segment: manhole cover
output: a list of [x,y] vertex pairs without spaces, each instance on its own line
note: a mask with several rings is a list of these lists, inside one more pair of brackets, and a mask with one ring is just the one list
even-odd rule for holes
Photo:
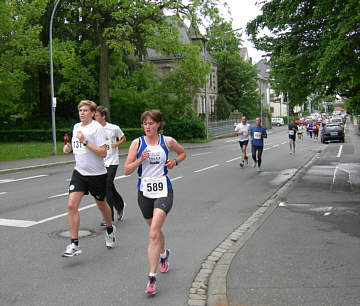
[[[81,229],[83,230],[79,230],[78,235],[79,238],[82,238],[92,236],[96,233],[95,232],[88,230],[87,230]],[[67,229],[66,231],[61,231],[56,234],[59,236],[65,238],[70,238],[70,233]]]

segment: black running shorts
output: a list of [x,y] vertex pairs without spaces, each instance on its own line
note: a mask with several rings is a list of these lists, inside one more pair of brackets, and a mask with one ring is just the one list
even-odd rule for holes
[[138,191],[138,204],[141,211],[145,219],[151,219],[153,216],[153,212],[155,208],[158,208],[162,210],[167,214],[168,214],[172,207],[173,203],[173,189],[169,189],[167,197],[166,197],[155,199],[148,198],[144,196],[142,191]]
[[247,146],[248,144],[248,140],[244,140],[246,141],[239,141],[240,146],[242,149],[243,146]]
[[86,195],[90,193],[96,200],[100,201],[104,201],[106,193],[106,184],[107,174],[100,175],[94,176],[85,176],[81,175],[78,171],[74,170],[72,176],[69,186],[69,193],[76,192],[84,192]]

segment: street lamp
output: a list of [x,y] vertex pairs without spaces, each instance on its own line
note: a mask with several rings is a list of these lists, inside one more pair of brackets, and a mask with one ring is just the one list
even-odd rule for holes
[[58,4],[59,4],[60,0],[56,0],[56,1],[51,14],[49,32],[49,40],[50,60],[50,80],[51,96],[51,100],[50,104],[51,108],[52,128],[53,151],[53,153],[54,157],[56,154],[56,134],[55,119],[56,99],[54,96],[54,92],[53,71],[53,63],[52,42],[52,27],[54,14]]

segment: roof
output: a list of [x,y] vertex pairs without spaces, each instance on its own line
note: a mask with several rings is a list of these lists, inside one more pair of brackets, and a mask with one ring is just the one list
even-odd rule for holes
[[268,65],[265,59],[261,59],[258,63],[255,64],[257,68],[258,72],[259,79],[260,78],[265,79],[269,79],[269,74],[271,70],[270,66]]
[[[184,44],[189,44],[197,40],[201,40],[206,43],[205,37],[200,34],[199,31],[192,27],[188,28],[183,22],[182,25],[175,24],[176,21],[172,21],[172,19],[169,19],[170,22],[177,26],[179,34],[179,40]],[[151,48],[147,48],[147,55],[145,56],[145,60],[150,61],[169,61],[180,60],[182,57],[175,55],[165,55]],[[214,65],[218,65],[217,64],[216,60],[206,51],[205,57],[206,61],[213,63]],[[201,58],[204,58],[204,50],[200,53]]]

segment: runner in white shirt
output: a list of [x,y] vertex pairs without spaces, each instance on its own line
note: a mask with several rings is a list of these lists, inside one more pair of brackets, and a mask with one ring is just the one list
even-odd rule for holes
[[[118,221],[122,221],[124,214],[124,210],[125,204],[122,197],[117,191],[114,184],[114,180],[119,163],[119,157],[118,146],[123,143],[126,139],[122,131],[119,126],[106,122],[106,118],[108,117],[108,109],[103,106],[97,106],[95,116],[96,121],[100,123],[103,127],[105,132],[105,138],[107,151],[107,155],[104,160],[107,171],[107,175],[106,198],[108,203],[111,209],[112,221],[114,221],[114,206],[117,212],[117,217]],[[106,224],[105,220],[101,221],[101,226],[105,226]]]
[[250,128],[250,124],[247,123],[247,120],[245,116],[243,116],[240,124],[238,124],[235,128],[234,134],[239,136],[238,140],[239,140],[240,147],[242,151],[242,162],[240,163],[240,167],[244,168],[244,163],[248,164],[248,158],[246,152],[247,147],[249,139]]
[[87,100],[82,100],[78,106],[79,115],[81,123],[74,124],[73,133],[71,145],[66,143],[62,152],[67,153],[73,152],[75,156],[75,166],[69,186],[68,211],[68,219],[71,241],[62,254],[63,257],[73,257],[82,253],[79,243],[78,233],[79,231],[80,220],[78,207],[83,196],[90,193],[95,199],[98,208],[107,224],[105,236],[105,243],[107,248],[113,248],[115,244],[115,226],[112,225],[110,208],[105,199],[106,191],[106,181],[107,173],[103,159],[106,155],[105,134],[103,127],[97,122],[93,120],[95,114],[96,106],[94,102]]

